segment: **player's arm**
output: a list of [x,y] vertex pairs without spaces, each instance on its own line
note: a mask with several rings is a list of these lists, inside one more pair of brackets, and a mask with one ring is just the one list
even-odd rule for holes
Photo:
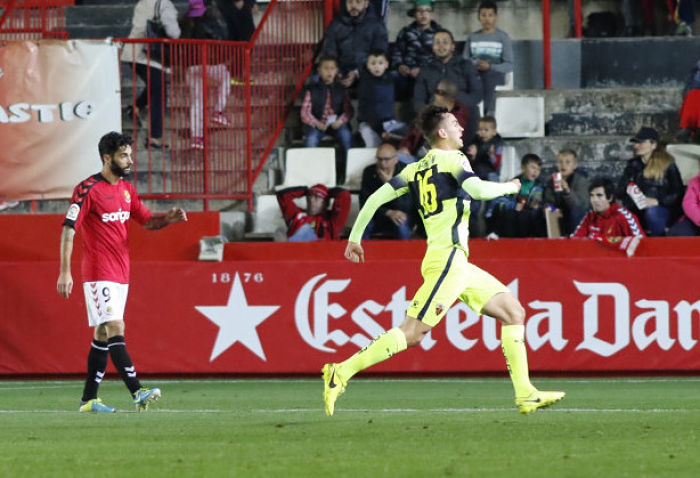
[[407,188],[396,189],[392,186],[393,180],[388,183],[386,183],[369,196],[367,200],[361,209],[351,231],[345,253],[345,257],[353,262],[364,262],[364,255],[363,250],[360,244],[362,235],[367,225],[372,218],[379,207],[384,204],[400,196],[406,192]]
[[521,186],[519,179],[515,178],[510,181],[504,183],[500,183],[489,181],[485,181],[474,175],[471,175],[462,182],[462,188],[473,198],[479,200],[489,200],[497,197],[519,193]]
[[143,225],[147,230],[156,230],[161,229],[167,225],[185,221],[187,221],[186,212],[181,208],[173,208],[164,214],[151,216]]
[[60,246],[60,271],[57,283],[57,291],[63,298],[68,298],[72,291],[73,285],[73,281],[71,273],[71,261],[75,231],[71,226],[63,226],[61,235]]

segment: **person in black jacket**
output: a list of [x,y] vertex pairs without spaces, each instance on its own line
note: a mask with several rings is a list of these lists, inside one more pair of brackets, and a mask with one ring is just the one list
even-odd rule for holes
[[456,101],[468,107],[469,111],[469,122],[464,135],[469,139],[476,134],[478,127],[478,121],[480,117],[478,105],[483,100],[483,89],[476,68],[472,62],[454,54],[455,46],[452,33],[447,30],[439,30],[434,34],[433,45],[434,60],[422,67],[416,79],[413,97],[413,103],[415,111],[419,111],[425,106],[432,102],[432,95],[440,81],[445,78],[451,80],[458,86],[459,91]]
[[221,13],[226,23],[228,32],[227,40],[232,41],[241,41],[246,42],[250,40],[255,30],[253,15],[257,8],[256,0],[216,0],[216,5]]
[[635,157],[629,160],[616,189],[616,196],[622,199],[623,205],[639,217],[644,228],[650,236],[664,236],[667,228],[680,216],[683,193],[683,185],[679,170],[675,164],[674,159],[659,142],[659,133],[652,127],[642,127],[636,135],[629,140],[633,142]]
[[[390,238],[403,239],[410,239],[415,221],[413,214],[414,208],[408,194],[403,196],[381,206],[367,225],[362,237],[364,239],[368,239],[375,233],[381,232]],[[364,169],[363,173],[359,198],[361,208],[369,196],[403,170],[407,165],[398,161],[398,152],[394,146],[385,142],[378,147],[376,153],[376,164],[369,165]]]
[[354,84],[359,75],[359,69],[366,61],[370,50],[388,51],[388,35],[385,25],[379,21],[372,10],[368,10],[368,0],[347,0],[345,13],[333,19],[326,32],[323,47],[323,55],[337,58],[341,76],[340,81],[347,88]]

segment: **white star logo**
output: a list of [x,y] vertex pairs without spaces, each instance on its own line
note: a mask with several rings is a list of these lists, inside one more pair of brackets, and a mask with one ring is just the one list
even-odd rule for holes
[[249,306],[238,274],[237,272],[226,306],[195,306],[195,309],[220,328],[210,358],[210,363],[238,341],[244,345],[263,360],[267,360],[257,332],[255,328],[274,313],[281,306]]

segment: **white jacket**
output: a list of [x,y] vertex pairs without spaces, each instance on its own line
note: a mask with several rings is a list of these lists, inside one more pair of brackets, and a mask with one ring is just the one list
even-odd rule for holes
[[[146,27],[147,21],[154,19],[155,7],[158,0],[139,0],[135,7],[132,22],[132,27],[128,38],[147,38]],[[181,33],[177,18],[178,13],[175,7],[170,0],[160,0],[160,17],[169,38],[175,39],[179,38]],[[121,62],[132,62],[144,64],[148,64],[144,44],[137,44],[127,43],[123,45],[121,57]],[[151,58],[149,66],[160,69],[164,68],[160,63]]]

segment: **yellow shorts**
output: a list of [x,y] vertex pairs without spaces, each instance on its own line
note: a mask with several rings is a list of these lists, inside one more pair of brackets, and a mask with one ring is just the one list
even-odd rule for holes
[[422,263],[421,271],[424,281],[422,285],[416,293],[407,311],[407,315],[415,318],[433,327],[438,324],[444,315],[458,298],[476,312],[480,313],[488,301],[498,293],[509,292],[506,286],[493,276],[474,265],[469,263],[465,253],[462,249],[453,248],[450,254],[427,254]]

